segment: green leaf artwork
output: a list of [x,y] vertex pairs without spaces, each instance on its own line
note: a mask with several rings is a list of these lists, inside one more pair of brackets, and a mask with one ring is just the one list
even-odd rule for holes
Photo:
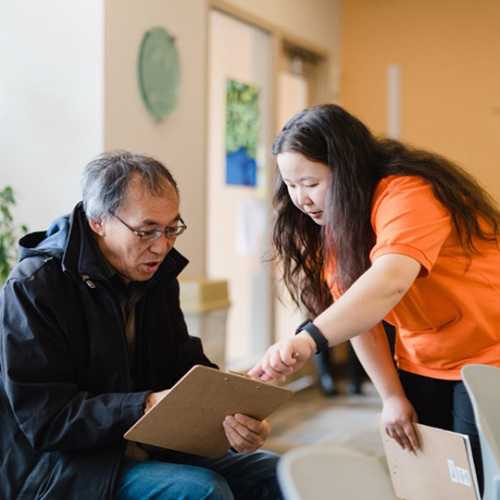
[[226,79],[226,184],[255,186],[257,169],[256,160],[257,148],[259,140],[260,119],[259,114],[259,90],[256,86],[250,85],[231,79]]

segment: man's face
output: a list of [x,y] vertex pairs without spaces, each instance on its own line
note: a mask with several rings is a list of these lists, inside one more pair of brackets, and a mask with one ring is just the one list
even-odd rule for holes
[[139,236],[125,226],[127,225],[139,232],[143,231],[158,230],[179,225],[179,200],[174,188],[165,180],[164,194],[155,196],[149,192],[137,176],[132,179],[125,204],[119,213],[99,221],[90,221],[90,226],[98,236],[97,240],[100,248],[106,258],[127,283],[131,281],[144,281],[150,279],[158,269],[168,252],[173,248],[176,238],[167,239],[163,233],[157,240],[151,242],[141,242]]

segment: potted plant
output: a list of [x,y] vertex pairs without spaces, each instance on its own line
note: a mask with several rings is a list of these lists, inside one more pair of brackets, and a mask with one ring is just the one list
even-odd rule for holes
[[15,205],[15,196],[13,190],[9,185],[0,191],[0,284],[4,283],[12,268],[15,264],[17,260],[17,241],[20,235],[27,233],[27,228],[24,224],[18,228],[14,222],[11,210]]

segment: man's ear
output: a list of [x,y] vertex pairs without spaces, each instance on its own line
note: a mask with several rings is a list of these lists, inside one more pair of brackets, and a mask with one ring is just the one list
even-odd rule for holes
[[89,219],[89,224],[92,230],[97,234],[101,236],[105,235],[104,234],[104,229],[103,225],[102,220],[97,221],[92,219]]

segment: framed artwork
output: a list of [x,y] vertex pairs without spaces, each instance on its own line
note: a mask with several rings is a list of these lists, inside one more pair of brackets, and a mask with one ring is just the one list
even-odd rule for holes
[[231,79],[226,79],[226,135],[225,139],[226,161],[226,185],[256,186],[257,180],[257,169],[256,156],[259,139],[260,118],[259,113],[259,90],[256,86],[250,85]]

